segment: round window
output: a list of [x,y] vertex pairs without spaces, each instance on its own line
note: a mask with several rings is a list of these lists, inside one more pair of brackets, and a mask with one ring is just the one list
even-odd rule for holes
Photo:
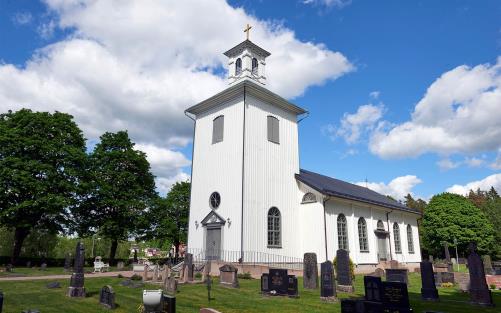
[[217,209],[219,207],[221,200],[220,196],[218,192],[213,192],[210,196],[210,205],[212,209]]

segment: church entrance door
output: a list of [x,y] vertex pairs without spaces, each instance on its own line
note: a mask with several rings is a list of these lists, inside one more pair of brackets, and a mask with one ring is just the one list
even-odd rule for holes
[[387,261],[388,259],[387,239],[386,236],[380,235],[378,237],[377,235],[378,254],[378,260],[381,261]]
[[208,260],[218,260],[220,259],[221,249],[220,251],[221,245],[221,228],[217,227],[219,228],[207,228],[206,245],[206,256]]

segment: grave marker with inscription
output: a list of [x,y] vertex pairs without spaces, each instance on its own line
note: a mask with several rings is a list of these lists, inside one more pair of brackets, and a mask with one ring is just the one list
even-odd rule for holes
[[424,261],[420,263],[421,275],[422,286],[421,291],[421,295],[423,300],[428,300],[435,301],[439,299],[438,292],[437,288],[436,288],[433,270],[433,266],[429,261]]
[[108,285],[107,285],[102,288],[100,292],[100,296],[99,300],[100,304],[104,306],[109,309],[113,309],[116,307],[115,302],[115,293],[112,287]]
[[382,282],[380,277],[368,276],[364,276],[364,278],[365,300],[379,302],[383,301],[382,300],[381,294],[382,290]]
[[321,273],[320,277],[321,283],[321,299],[325,300],[329,300],[330,299],[335,298],[336,294],[335,282],[333,274],[333,267],[332,262],[328,261],[321,263]]
[[299,297],[298,292],[298,281],[296,276],[294,275],[288,275],[288,288],[287,292],[289,297],[295,297],[295,298]]
[[492,265],[492,261],[490,255],[483,255],[482,258],[484,266],[484,270],[486,275],[495,275],[495,273]]
[[186,253],[185,256],[184,266],[185,270],[184,275],[185,275],[184,280],[185,282],[189,282],[193,281],[194,277],[194,276],[193,255],[190,253]]
[[270,269],[269,272],[269,292],[271,293],[275,293],[278,295],[287,295],[288,293],[288,277],[287,270],[283,269]]
[[85,251],[84,246],[82,242],[78,242],[76,249],[74,265],[74,271],[71,277],[70,282],[70,286],[68,289],[67,295],[70,297],[85,297],[84,277],[84,273]]
[[408,284],[408,269],[386,269],[386,280],[389,281],[401,282],[407,284]]
[[318,288],[318,272],[317,257],[315,253],[305,253],[303,261],[303,288],[308,289],[314,289]]
[[262,293],[266,293],[269,292],[269,274],[267,273],[263,273],[261,277],[261,291]]
[[382,301],[384,309],[390,312],[410,313],[413,311],[410,307],[407,286],[405,283],[397,282],[391,282],[387,281],[382,283]]
[[347,292],[354,292],[354,288],[352,284],[352,279],[350,267],[350,261],[348,251],[342,249],[338,249],[336,255],[336,269],[337,287],[338,291]]
[[468,266],[470,277],[470,288],[469,290],[471,302],[476,304],[488,306],[493,306],[492,295],[487,285],[485,276],[484,267],[481,257],[477,254],[476,249],[476,243],[473,242],[469,244]]
[[228,287],[239,288],[238,278],[237,275],[238,269],[234,266],[229,264],[225,264],[219,268],[220,274],[220,285],[226,286]]

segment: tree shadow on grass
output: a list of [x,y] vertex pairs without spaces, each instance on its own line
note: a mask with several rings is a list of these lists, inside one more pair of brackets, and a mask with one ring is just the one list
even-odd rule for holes
[[421,299],[421,294],[414,291],[409,291],[409,296],[411,307],[417,312],[428,310],[447,312],[467,313],[472,312],[499,312],[499,306],[501,306],[501,292],[492,292],[492,297],[495,307],[487,307],[470,303],[470,297],[469,293],[462,292],[456,289],[452,289],[438,288],[439,292],[439,301],[426,301]]

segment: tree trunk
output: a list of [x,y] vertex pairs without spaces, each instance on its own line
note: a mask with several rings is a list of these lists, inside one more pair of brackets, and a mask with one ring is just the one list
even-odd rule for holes
[[28,235],[29,234],[29,230],[25,228],[15,228],[15,234],[14,241],[13,250],[11,258],[11,264],[16,265],[18,259],[21,251],[22,245],[25,239]]
[[115,264],[115,258],[116,252],[118,245],[118,240],[113,238],[110,250],[110,255],[109,262],[110,266],[116,265]]
[[176,261],[179,257],[179,248],[180,242],[176,241],[174,245],[175,245],[175,253]]

